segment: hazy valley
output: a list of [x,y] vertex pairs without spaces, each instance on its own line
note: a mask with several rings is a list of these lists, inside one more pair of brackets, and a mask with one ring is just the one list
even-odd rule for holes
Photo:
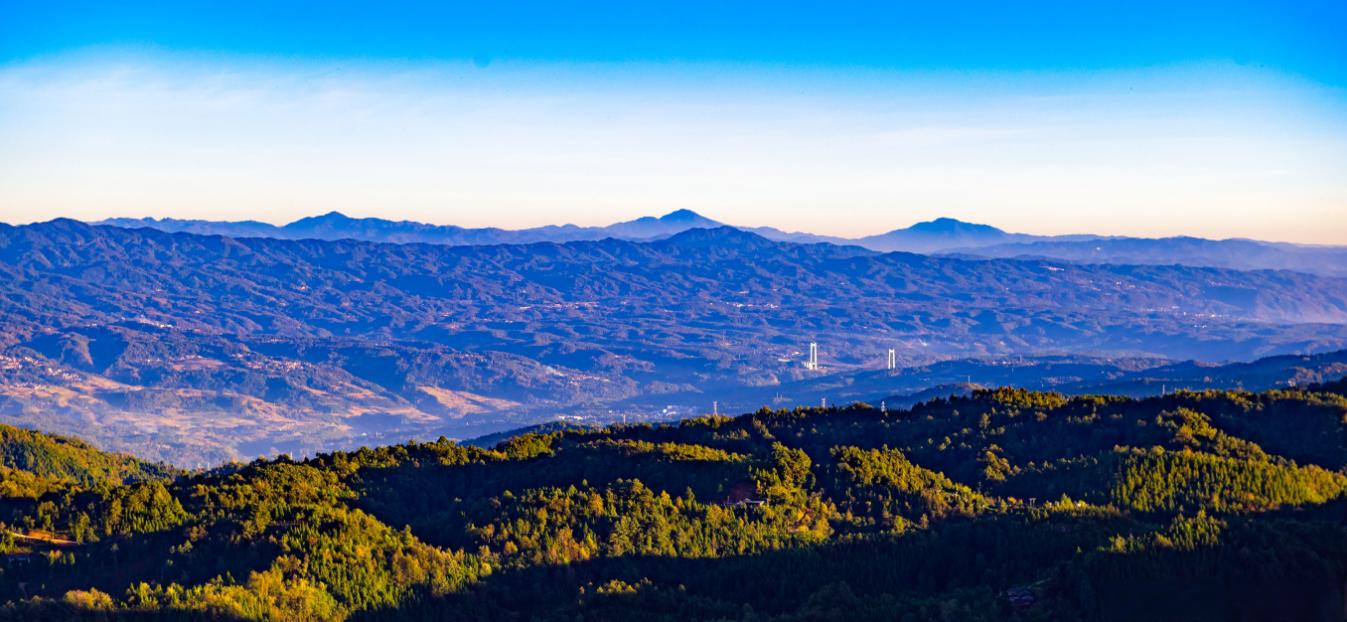
[[[712,411],[892,399],[1000,385],[1142,395],[1180,388],[1268,388],[1330,379],[1342,370],[1342,355],[1269,360],[1256,380],[1214,365],[1287,353],[1321,353],[1347,349],[1347,282],[1326,262],[1322,274],[1187,266],[1078,263],[1061,260],[882,253],[851,245],[775,241],[682,212],[613,226],[642,238],[463,245],[366,241],[371,227],[326,229],[332,240],[231,237],[90,225],[68,220],[0,229],[4,338],[0,362],[0,421],[89,436],[101,445],[188,465],[447,435],[461,439],[564,417],[576,422],[666,420]],[[925,244],[958,247],[991,229],[958,225],[943,233],[927,231]],[[809,342],[819,343],[820,369],[805,367]],[[891,347],[899,369],[884,369]],[[394,222],[373,231],[408,227]]]

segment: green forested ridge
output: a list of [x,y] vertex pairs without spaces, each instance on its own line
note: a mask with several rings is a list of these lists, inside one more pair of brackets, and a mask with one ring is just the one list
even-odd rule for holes
[[489,449],[441,441],[326,454],[299,463],[285,457],[184,475],[98,452],[72,441],[6,429],[5,457],[0,619],[521,620],[1192,620],[1342,620],[1347,596],[1347,397],[1332,383],[1299,391],[1179,393],[1156,398],[1080,397],[1007,389],[927,402],[909,411],[883,413],[866,405],[705,417],[669,424],[525,433]]
[[125,455],[102,452],[78,439],[46,434],[0,424],[0,467],[7,473],[14,470],[54,480],[68,480],[87,485],[99,483],[126,483],[171,477],[173,470],[162,465],[146,463]]

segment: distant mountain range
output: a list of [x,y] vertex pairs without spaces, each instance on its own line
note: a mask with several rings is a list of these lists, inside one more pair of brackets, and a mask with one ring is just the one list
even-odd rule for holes
[[[705,217],[690,210],[682,209],[657,217],[649,216],[601,227],[584,227],[567,224],[515,230],[492,228],[469,228],[373,218],[352,218],[336,212],[305,218],[280,226],[254,221],[221,221],[142,218],[111,218],[92,224],[130,228],[151,228],[163,231],[234,237],[263,237],[281,239],[357,240],[396,243],[424,243],[456,246],[584,241],[607,239],[648,240],[663,238],[692,229],[718,228],[729,225]],[[737,227],[774,241],[855,245],[881,252],[897,251],[927,253],[1045,239],[1037,236],[1007,233],[989,225],[972,224],[948,218],[941,218],[881,234],[855,239],[785,231],[771,227]],[[1092,236],[1067,236],[1071,239]]]
[[[853,245],[880,252],[909,252],[927,254],[956,254],[969,257],[1042,258],[1074,262],[1141,265],[1181,265],[1249,270],[1288,270],[1326,275],[1347,276],[1347,246],[1323,247],[1238,239],[1212,240],[1189,237],[1157,238],[1113,237],[1091,235],[1039,236],[1006,232],[990,225],[969,223],[949,218],[941,218],[881,234],[852,239],[784,231],[770,227],[739,227],[773,241]],[[280,239],[357,240],[396,243],[424,243],[456,246],[588,241],[606,239],[655,240],[693,229],[727,226],[684,208],[659,217],[646,217],[601,227],[562,225],[516,230],[493,228],[468,228],[372,218],[351,218],[336,212],[306,218],[281,226],[253,221],[224,222],[199,220],[114,218],[94,223],[127,228],[147,227],[165,231],[236,237],[266,237]]]
[[113,218],[95,224],[131,228],[147,227],[164,231],[243,238],[261,237],[294,240],[356,240],[395,243],[420,243],[456,246],[588,241],[610,238],[633,240],[655,239],[698,228],[715,228],[723,225],[688,210],[679,210],[660,217],[645,217],[601,227],[584,227],[567,224],[517,230],[493,228],[469,228],[373,218],[352,218],[336,212],[305,218],[280,226],[254,221],[218,221],[145,218],[141,219]]
[[[566,415],[587,421],[662,418],[705,411],[713,400],[742,409],[779,400],[870,399],[956,382],[997,383],[1005,360],[1087,356],[1102,368],[1153,368],[1174,359],[1247,360],[1270,354],[1323,352],[1347,348],[1347,279],[1289,272],[1253,272],[1177,266],[1086,265],[1039,259],[978,259],[871,251],[857,246],[779,242],[731,227],[694,228],[663,236],[696,214],[677,214],[623,224],[629,231],[650,231],[652,238],[457,246],[443,244],[221,236],[95,226],[66,219],[0,230],[0,421],[92,437],[106,446],[187,464],[431,435],[475,436]],[[886,349],[894,348],[901,368],[917,368],[973,358],[945,373],[883,372]],[[1040,368],[1011,378],[1017,383],[1041,387],[1025,378],[1072,375],[1044,363],[1013,363]],[[820,343],[822,369],[809,371],[802,363],[810,340]],[[1113,380],[1112,371],[1077,375],[1086,380]],[[862,391],[840,392],[828,383],[852,384]]]
[[1241,239],[1212,240],[1190,237],[1172,237],[1156,239],[1136,238],[1055,239],[989,244],[957,249],[944,249],[946,253],[985,257],[1012,258],[1043,258],[1080,263],[1151,265],[1186,265],[1216,267],[1243,270],[1285,270],[1328,275],[1347,276],[1347,246],[1308,246]]

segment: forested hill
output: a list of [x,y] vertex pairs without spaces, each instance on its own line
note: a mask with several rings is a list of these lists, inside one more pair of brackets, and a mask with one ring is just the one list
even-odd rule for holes
[[282,458],[163,480],[45,489],[3,485],[4,563],[0,567],[0,618],[19,620],[378,620],[1342,620],[1347,574],[1347,401],[1338,382],[1309,389],[1258,393],[1184,392],[1154,398],[1082,397],[1006,389],[925,402],[908,411],[882,412],[864,405],[699,418],[663,426],[637,425],[525,434],[488,449],[440,441],[327,454],[300,463]]
[[48,480],[69,481],[88,486],[98,484],[118,485],[138,481],[170,478],[175,471],[168,466],[143,462],[127,455],[103,452],[78,439],[42,433],[0,424],[0,471],[17,471]]

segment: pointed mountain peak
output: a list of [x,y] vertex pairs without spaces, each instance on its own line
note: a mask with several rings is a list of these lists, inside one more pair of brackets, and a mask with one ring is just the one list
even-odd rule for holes
[[713,223],[715,222],[689,209],[678,209],[663,216],[657,220],[668,223]]
[[920,222],[907,228],[899,229],[858,240],[862,245],[881,252],[900,251],[926,253],[940,251],[946,249],[988,245],[1016,238],[1016,234],[1009,234],[998,228],[984,224],[970,223],[947,217],[942,217],[930,221]]
[[335,210],[324,214],[302,218],[285,225],[281,228],[291,235],[315,236],[327,238],[335,235],[341,237],[354,234],[352,230],[360,225],[362,219],[354,219]]
[[306,217],[294,222],[299,223],[304,222],[311,223],[317,223],[322,222],[326,223],[339,222],[345,222],[353,219],[340,212],[334,210],[321,215]]
[[604,227],[603,231],[616,237],[623,237],[635,239],[661,237],[691,229],[721,227],[722,223],[708,219],[690,210],[680,209],[660,217],[646,216],[634,220],[618,223]]
[[917,223],[906,229],[906,231],[939,234],[1000,234],[1005,233],[998,228],[989,225],[965,222],[953,218],[941,217],[933,220]]

